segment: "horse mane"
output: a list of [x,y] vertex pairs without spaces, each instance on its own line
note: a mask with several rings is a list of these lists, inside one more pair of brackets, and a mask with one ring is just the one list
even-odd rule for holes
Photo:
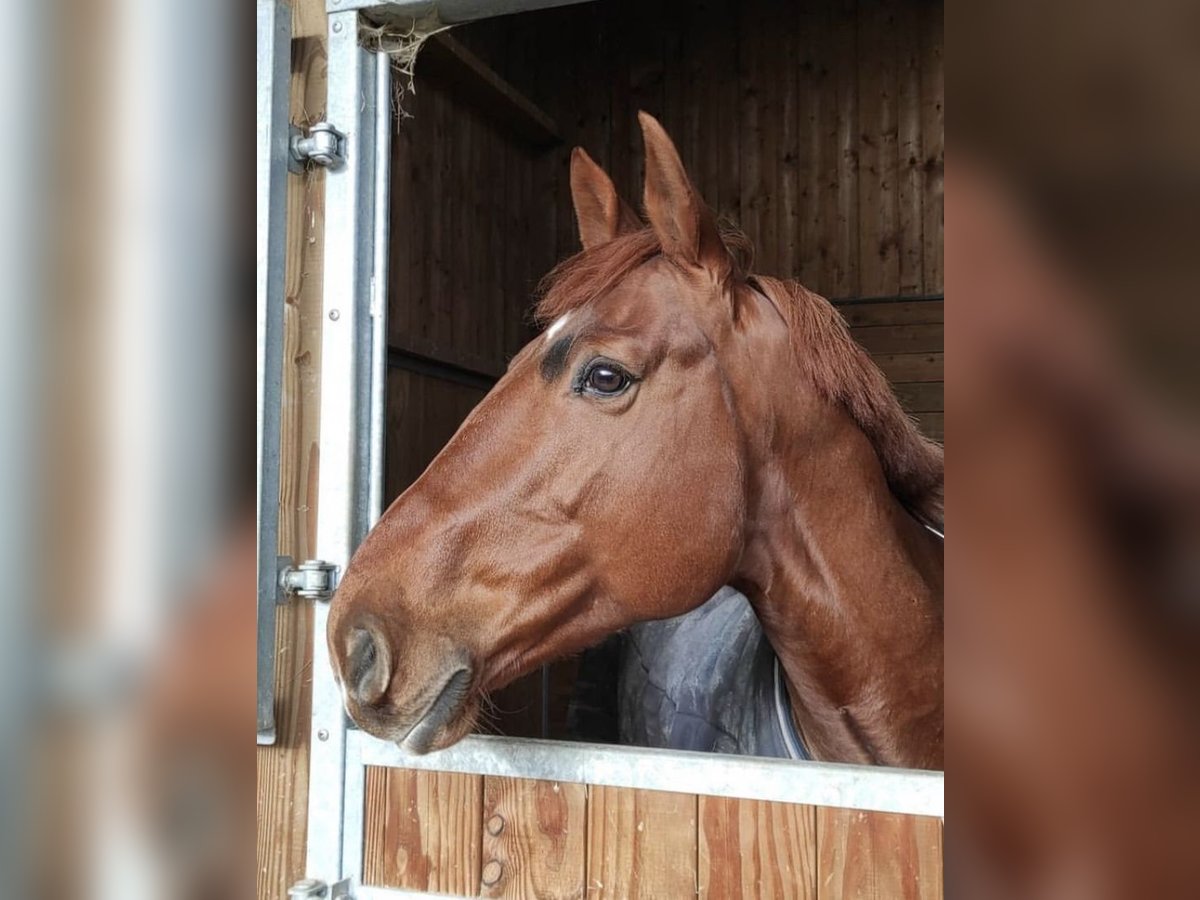
[[[829,301],[795,281],[748,274],[746,281],[766,295],[786,317],[796,362],[822,397],[846,410],[873,445],[891,490],[901,503],[922,520],[941,529],[944,519],[944,448],[921,433],[913,419],[901,407],[883,373],[866,352],[852,338],[843,317]],[[572,310],[581,308],[607,292],[636,268],[661,253],[661,244],[652,229],[645,228],[626,234],[562,261],[540,281],[534,319],[542,326]],[[753,246],[740,231],[722,224],[722,237],[735,258],[737,272],[749,271]]]

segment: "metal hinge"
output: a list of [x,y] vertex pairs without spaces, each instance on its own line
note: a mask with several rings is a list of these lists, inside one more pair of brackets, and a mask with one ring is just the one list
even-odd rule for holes
[[331,886],[325,882],[318,879],[307,878],[298,882],[288,889],[288,897],[292,900],[350,900],[353,896],[350,879],[344,879],[335,883]]
[[327,601],[331,599],[337,584],[338,566],[322,560],[306,560],[298,566],[293,566],[290,557],[279,557],[279,585],[284,595],[294,595],[303,599]]
[[290,125],[289,160],[289,170],[297,174],[302,172],[306,161],[316,165],[336,169],[345,162],[345,146],[346,136],[329,123],[323,120],[315,123],[308,128],[307,134],[298,126],[294,124]]

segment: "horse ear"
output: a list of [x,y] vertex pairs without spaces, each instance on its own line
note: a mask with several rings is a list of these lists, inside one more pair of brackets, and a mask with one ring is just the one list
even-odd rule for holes
[[570,182],[574,207],[582,244],[585,250],[607,242],[622,234],[633,232],[642,227],[637,215],[618,195],[614,185],[602,168],[595,163],[581,147],[575,147],[572,152],[570,170]]
[[706,267],[721,281],[732,273],[733,261],[719,234],[714,216],[690,181],[675,146],[659,122],[644,111],[639,111],[638,116],[643,133],[646,153],[646,166],[644,204],[647,215],[667,255],[690,264]]

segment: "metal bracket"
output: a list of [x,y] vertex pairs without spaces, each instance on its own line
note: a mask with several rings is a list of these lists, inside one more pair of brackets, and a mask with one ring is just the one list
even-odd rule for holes
[[306,560],[298,566],[293,566],[290,557],[279,557],[279,585],[285,595],[293,595],[302,599],[327,601],[331,599],[336,587],[339,573],[337,565],[321,560]]
[[289,170],[298,174],[304,171],[304,163],[311,162],[316,165],[333,169],[339,168],[345,161],[345,144],[346,136],[329,123],[323,120],[310,126],[306,135],[302,129],[294,124],[290,124],[289,157]]
[[306,878],[294,884],[288,890],[288,897],[292,900],[352,900],[353,896],[350,879],[344,879],[334,883],[331,888],[325,881],[313,878]]

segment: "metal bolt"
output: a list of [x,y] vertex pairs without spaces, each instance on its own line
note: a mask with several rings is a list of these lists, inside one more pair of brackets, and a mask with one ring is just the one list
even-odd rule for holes
[[317,735],[318,739],[321,741],[327,741],[329,737],[329,732],[325,729],[319,729]]
[[329,318],[333,321],[337,321],[340,317],[340,311],[336,309],[332,309],[329,313]]
[[314,900],[327,896],[327,884],[317,879],[303,879],[288,889],[288,896],[294,900]]
[[492,816],[486,823],[486,827],[490,835],[497,836],[502,832],[505,824],[505,820],[502,816],[497,814]]
[[490,860],[483,868],[481,875],[482,883],[487,886],[492,886],[499,882],[503,874],[503,866],[498,860]]
[[333,24],[332,29],[334,33],[340,33],[342,30],[342,25],[339,21]]

